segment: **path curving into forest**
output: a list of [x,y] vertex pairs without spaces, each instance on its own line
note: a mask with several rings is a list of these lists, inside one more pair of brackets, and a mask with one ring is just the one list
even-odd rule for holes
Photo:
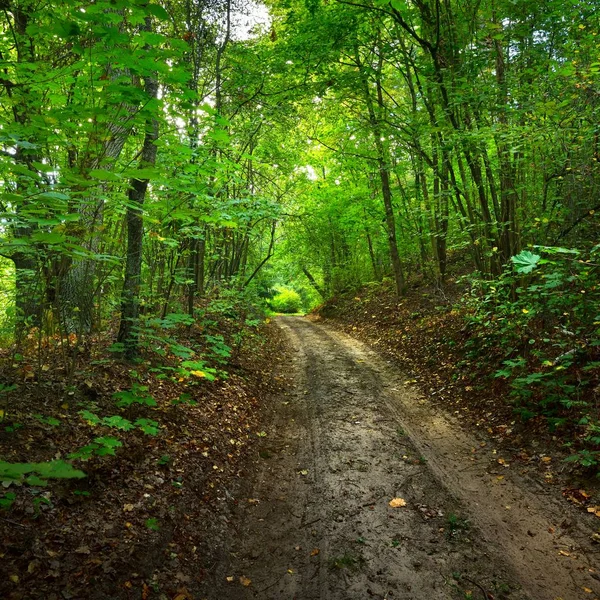
[[[305,318],[281,317],[277,322],[289,338],[294,359],[284,367],[295,383],[287,396],[274,399],[272,418],[261,451],[261,466],[247,498],[240,498],[234,525],[238,531],[230,552],[230,562],[220,570],[213,598],[250,599],[349,600],[373,598],[431,600],[472,597],[501,599],[566,600],[600,597],[600,582],[594,578],[594,566],[560,525],[561,513],[548,499],[507,476],[489,472],[489,461],[473,451],[482,444],[444,415],[433,410],[427,400],[407,386],[401,373],[359,341]],[[402,499],[406,506],[390,507],[391,499]]]

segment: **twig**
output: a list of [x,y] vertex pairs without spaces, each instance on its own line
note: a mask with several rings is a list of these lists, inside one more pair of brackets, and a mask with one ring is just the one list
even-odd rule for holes
[[311,525],[321,520],[321,518],[318,518],[311,521],[300,526],[302,527],[306,527]]
[[22,524],[15,521],[9,520],[11,519],[2,518],[2,520],[8,523],[24,528],[29,528],[29,526],[27,525]]
[[485,600],[491,600],[490,596],[489,595],[485,589],[480,584],[473,580],[463,575],[463,579],[471,583],[479,588],[482,593]]

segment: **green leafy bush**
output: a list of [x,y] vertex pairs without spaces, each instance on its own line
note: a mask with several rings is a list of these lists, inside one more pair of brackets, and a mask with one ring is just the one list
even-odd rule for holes
[[301,311],[302,307],[302,300],[299,294],[294,290],[287,288],[279,288],[278,292],[270,301],[270,306],[274,311],[284,313],[296,313]]
[[526,250],[512,258],[510,267],[496,280],[475,282],[471,298],[467,302],[471,339],[466,343],[467,359],[503,365],[493,376],[507,380],[514,410],[523,420],[543,416],[551,429],[567,425],[577,428],[580,433],[579,447],[570,459],[584,467],[596,466],[600,439],[596,434],[598,424],[591,398],[600,381],[600,290],[598,284],[598,264],[600,245],[588,250],[534,246],[538,254]]

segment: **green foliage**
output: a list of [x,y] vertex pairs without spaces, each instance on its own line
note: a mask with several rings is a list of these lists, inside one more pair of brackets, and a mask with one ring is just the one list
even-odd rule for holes
[[192,397],[189,393],[185,393],[180,394],[177,398],[172,399],[171,402],[174,405],[179,405],[184,404],[182,405],[196,406],[198,403]]
[[16,494],[11,492],[12,493],[7,493],[3,495],[0,499],[0,509],[3,510],[9,510],[14,502],[16,498]]
[[166,466],[170,464],[172,459],[169,455],[163,455],[158,459],[157,464],[160,466]]
[[217,369],[208,367],[205,362],[200,360],[191,361],[182,361],[180,364],[179,374],[184,377],[194,377],[200,379],[205,379],[209,381],[213,381],[217,379],[218,372]]
[[115,438],[107,437],[96,437],[93,442],[68,455],[69,459],[78,459],[84,461],[90,460],[94,456],[115,456],[115,449],[122,446],[122,442]]
[[301,311],[302,307],[302,300],[299,294],[295,290],[286,288],[280,287],[277,294],[269,301],[270,306],[275,312],[288,313],[297,313]]
[[150,518],[145,521],[145,525],[149,530],[154,531],[158,531],[160,530],[160,526],[157,518]]
[[100,425],[111,428],[127,432],[132,430],[137,427],[147,435],[157,435],[159,431],[159,425],[156,421],[144,418],[140,418],[133,422],[119,415],[115,415],[102,418],[88,410],[83,410],[79,413],[86,422],[92,426],[96,426]]
[[152,397],[146,393],[148,391],[148,387],[135,383],[130,390],[126,390],[114,393],[113,398],[117,400],[116,405],[117,407],[122,408],[129,407],[134,404],[138,404],[144,406],[154,407],[157,406],[157,402]]
[[541,257],[529,251],[525,250],[510,259],[515,266],[516,273],[526,274],[530,273],[535,268]]
[[62,422],[60,420],[53,417],[44,416],[39,414],[34,414],[33,417],[37,419],[40,423],[52,426],[53,427],[59,426]]
[[223,365],[227,363],[227,359],[231,357],[232,348],[226,344],[222,335],[206,335],[204,336],[208,346],[209,354],[217,364]]
[[86,476],[83,472],[74,468],[70,463],[60,460],[56,460],[43,463],[16,463],[0,462],[0,481],[5,485],[9,485],[12,483],[26,483],[33,486],[46,486],[49,479],[65,479],[82,478]]
[[146,434],[154,436],[159,433],[159,425],[157,421],[152,420],[148,419],[140,418],[135,421],[134,425]]
[[470,530],[470,522],[466,519],[459,516],[451,512],[447,517],[446,522],[446,536],[450,539],[456,539],[462,534]]
[[588,428],[582,440],[588,446],[570,458],[583,466],[592,466],[599,440],[593,433],[593,408],[584,397],[586,391],[597,385],[600,371],[596,357],[600,343],[600,293],[597,282],[598,247],[585,251],[578,249],[539,247],[542,255],[520,253],[518,262],[514,260],[515,270],[526,278],[516,277],[508,270],[494,282],[478,282],[473,289],[477,292],[467,303],[470,309],[468,318],[473,337],[467,344],[469,358],[493,360],[503,356],[503,367],[495,372],[495,377],[507,379],[515,412],[525,420],[542,415],[552,430],[567,424]]

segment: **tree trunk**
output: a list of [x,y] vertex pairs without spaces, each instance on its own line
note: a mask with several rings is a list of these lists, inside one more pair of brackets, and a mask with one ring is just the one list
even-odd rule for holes
[[[139,340],[139,303],[143,240],[143,206],[148,185],[148,179],[139,179],[133,178],[130,183],[130,189],[128,194],[127,223],[127,254],[124,280],[121,303],[121,318],[117,341],[125,345],[124,355],[129,360],[137,356]],[[155,143],[158,138],[158,122],[156,118],[148,117],[146,124],[146,131],[138,168],[146,168],[155,164],[157,151]],[[147,77],[145,84],[145,90],[149,98],[156,98],[158,90],[158,82],[153,78]]]
[[[386,230],[397,295],[402,297],[406,292],[406,286],[402,266],[398,249],[395,218],[391,191],[389,169],[389,159],[382,138],[382,132],[380,122],[376,115],[374,102],[369,89],[368,81],[357,47],[355,60],[360,72],[364,98],[366,103],[376,151],[385,215]],[[383,109],[383,100],[381,91],[380,74],[382,58],[380,56],[377,74],[378,108]]]

